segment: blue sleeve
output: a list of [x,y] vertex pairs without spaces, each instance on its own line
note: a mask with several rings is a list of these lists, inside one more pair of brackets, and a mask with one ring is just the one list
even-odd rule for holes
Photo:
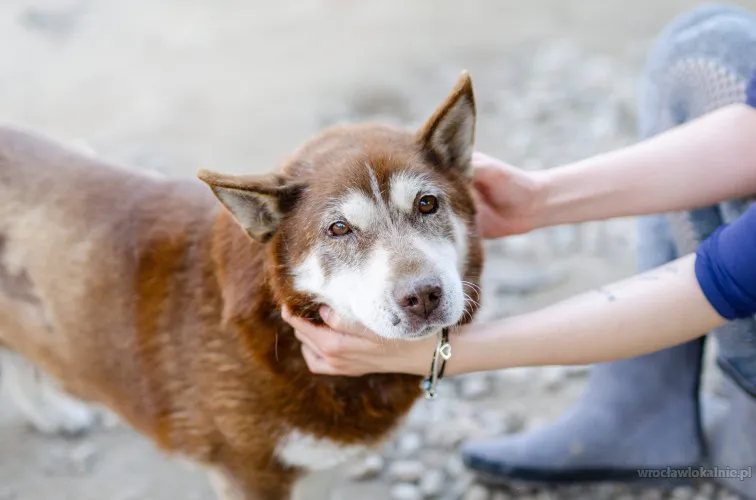
[[724,318],[730,320],[746,317],[756,314],[756,202],[742,215],[731,224],[721,226],[706,240],[698,247],[695,269],[697,279],[706,297],[718,313]]
[[746,103],[756,108],[756,74],[755,72],[747,88],[747,94],[746,92],[747,99]]

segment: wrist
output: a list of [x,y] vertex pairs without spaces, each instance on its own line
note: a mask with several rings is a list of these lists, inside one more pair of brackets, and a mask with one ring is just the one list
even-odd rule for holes
[[404,373],[415,375],[428,376],[435,349],[437,348],[438,338],[436,335],[432,335],[418,340],[408,342],[404,351],[406,355],[401,356],[402,360],[397,372]]
[[536,171],[531,173],[533,183],[532,192],[532,200],[530,214],[530,222],[531,230],[538,229],[552,225],[553,213],[553,193],[555,189],[555,180],[552,170],[546,170]]

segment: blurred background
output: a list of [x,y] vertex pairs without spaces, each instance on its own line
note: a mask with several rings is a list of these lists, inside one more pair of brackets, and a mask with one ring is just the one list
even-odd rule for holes
[[[200,167],[233,172],[265,172],[293,148],[324,127],[346,121],[376,120],[413,127],[422,122],[452,87],[462,68],[471,71],[479,106],[478,149],[528,169],[546,168],[630,143],[634,140],[636,83],[648,48],[657,32],[677,14],[701,2],[681,0],[465,0],[383,0],[379,2],[348,0],[303,0],[287,2],[252,0],[1,0],[0,9],[0,120],[37,129],[65,140],[82,140],[110,160],[175,176],[191,176]],[[488,491],[472,483],[454,450],[466,438],[515,432],[543,424],[560,414],[581,392],[586,369],[549,367],[461,377],[442,383],[442,396],[432,403],[421,402],[391,442],[365,463],[308,478],[297,493],[300,500],[367,500],[436,498],[473,500],[540,499],[723,499],[738,498],[709,484],[667,492],[610,485],[530,490]],[[0,500],[163,500],[212,498],[205,477],[187,464],[158,455],[149,444],[124,427],[102,430],[78,439],[44,438],[28,430],[5,399],[0,398]],[[614,221],[556,228],[488,244],[483,319],[525,311],[634,272],[634,221]],[[716,390],[716,372],[708,370],[706,390]],[[756,0],[736,2],[756,10]]]

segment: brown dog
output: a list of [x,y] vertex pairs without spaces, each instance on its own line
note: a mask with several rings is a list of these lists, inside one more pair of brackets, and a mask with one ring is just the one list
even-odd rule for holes
[[[380,125],[343,126],[326,131],[295,152],[277,173],[260,176],[233,176],[200,171],[201,181],[161,179],[106,164],[37,135],[8,128],[0,129],[0,343],[7,347],[3,374],[24,413],[42,430],[76,432],[90,425],[96,413],[80,399],[109,409],[164,450],[199,462],[214,474],[221,499],[287,499],[294,479],[303,470],[331,467],[380,442],[419,397],[419,377],[390,374],[354,378],[315,376],[308,371],[291,328],[280,317],[281,304],[317,323],[317,305],[327,304],[343,317],[357,320],[387,339],[416,339],[471,319],[478,305],[482,256],[470,186],[476,110],[470,78],[464,73],[454,90],[416,135]],[[29,377],[30,361],[50,378]]]

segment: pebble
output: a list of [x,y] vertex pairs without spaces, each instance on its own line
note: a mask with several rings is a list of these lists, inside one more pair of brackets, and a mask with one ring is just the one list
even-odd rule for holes
[[428,407],[428,402],[421,400],[411,409],[405,420],[405,426],[409,428],[424,428],[426,427],[430,417],[430,411]]
[[710,498],[714,496],[715,492],[715,487],[713,483],[707,482],[708,483],[703,483],[699,488],[699,495],[704,496],[702,497]]
[[456,448],[463,440],[479,437],[483,435],[485,430],[484,427],[471,417],[459,417],[459,418],[436,422],[435,424],[427,429],[425,437],[426,443],[430,446],[444,448]]
[[363,481],[373,479],[379,476],[384,467],[385,461],[381,455],[377,454],[371,454],[364,459],[361,463],[351,469],[348,474],[351,479],[357,481]]
[[719,493],[717,497],[718,500],[742,500],[742,498],[737,495],[736,494],[726,490],[722,489]]
[[389,466],[388,473],[389,477],[397,481],[409,483],[415,483],[419,481],[425,469],[425,468],[422,462],[414,460],[397,460]]
[[472,485],[465,494],[463,498],[465,500],[489,500],[489,491],[484,487],[480,485]]
[[563,367],[559,366],[551,366],[547,367],[543,367],[541,375],[543,389],[549,392],[556,392],[562,390],[565,386],[567,382],[567,374]]
[[516,433],[521,431],[525,429],[527,421],[524,413],[516,411],[511,411],[506,413],[503,418],[504,420],[504,431],[509,434]]
[[446,478],[442,471],[435,469],[430,469],[425,472],[422,477],[419,484],[420,489],[423,495],[427,497],[433,497],[438,495],[443,492]]
[[489,378],[483,374],[473,374],[462,377],[459,383],[459,389],[460,397],[466,400],[472,400],[479,399],[488,395],[492,392],[492,384]]
[[670,497],[674,500],[690,500],[694,498],[697,492],[696,489],[689,486],[681,486],[673,489]]
[[393,500],[423,500],[423,494],[417,485],[406,483],[398,483],[391,487],[390,492],[390,498]]
[[506,416],[505,412],[494,410],[484,410],[480,412],[478,420],[480,421],[482,428],[486,436],[497,436],[506,433],[507,429]]
[[457,479],[450,490],[451,497],[457,499],[463,499],[470,490],[474,485],[474,481],[471,475],[463,475]]
[[649,489],[642,491],[639,497],[639,500],[661,500],[665,497],[662,491],[658,489]]
[[69,455],[70,464],[73,466],[75,472],[80,473],[91,473],[97,460],[98,448],[91,443],[83,443],[74,448]]
[[417,432],[410,431],[400,437],[397,443],[396,452],[399,457],[409,457],[415,455],[423,446],[423,438],[421,434]]
[[455,453],[449,457],[445,469],[448,474],[453,477],[457,477],[462,475],[466,470],[466,468],[462,459],[459,455]]

